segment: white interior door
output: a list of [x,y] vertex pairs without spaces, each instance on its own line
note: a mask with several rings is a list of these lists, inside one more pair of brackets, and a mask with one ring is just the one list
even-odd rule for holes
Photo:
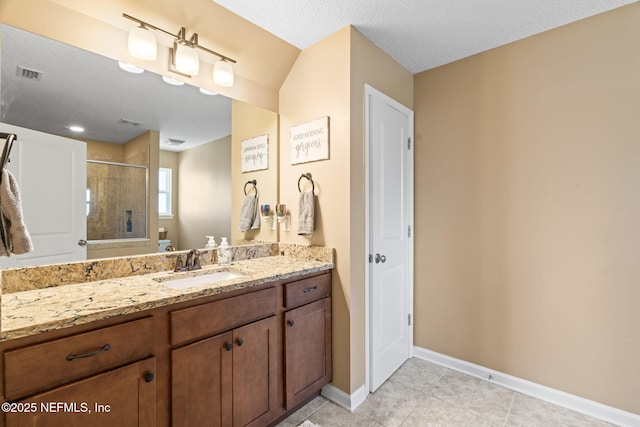
[[86,246],[81,243],[86,241],[86,143],[79,141],[0,123],[0,132],[17,134],[17,140],[14,144],[8,168],[17,180],[22,201],[23,218],[32,239],[34,251],[26,254],[0,258],[0,268],[7,268],[86,260]]
[[411,321],[413,288],[412,259],[413,180],[413,158],[411,145],[413,117],[412,111],[369,87],[367,92],[368,112],[369,184],[369,204],[368,223],[370,259],[368,280],[370,309],[369,314],[369,376],[369,390],[373,392],[381,385],[412,355],[413,342]]

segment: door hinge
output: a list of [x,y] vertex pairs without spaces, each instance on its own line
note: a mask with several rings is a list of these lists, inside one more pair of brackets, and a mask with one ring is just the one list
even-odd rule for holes
[[412,226],[408,226],[408,237],[411,238],[412,236]]
[[412,315],[410,314],[408,314],[408,326],[411,326],[412,324]]
[[411,150],[411,137],[409,137],[408,140],[408,150]]

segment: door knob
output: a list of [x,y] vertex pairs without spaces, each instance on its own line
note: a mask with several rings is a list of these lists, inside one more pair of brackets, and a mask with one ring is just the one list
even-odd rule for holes
[[384,255],[376,254],[375,257],[375,262],[377,263],[381,263],[379,262],[385,263],[386,261],[386,256]]
[[83,247],[86,246],[87,246],[87,241],[83,239],[81,239],[78,241],[78,245]]

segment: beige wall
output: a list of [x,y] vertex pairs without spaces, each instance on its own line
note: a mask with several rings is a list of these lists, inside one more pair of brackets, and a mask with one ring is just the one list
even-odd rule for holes
[[[278,201],[278,169],[279,125],[278,114],[262,108],[239,101],[232,100],[232,145],[231,164],[232,182],[231,197],[232,201],[231,220],[231,244],[247,240],[273,242],[277,241],[277,230],[271,230],[268,222],[262,221],[260,229],[241,232],[238,227],[241,209],[244,197],[244,186],[247,181],[256,180],[260,204],[269,204],[272,211],[275,211],[275,205]],[[268,169],[243,173],[241,171],[241,141],[262,135],[268,135]],[[252,186],[248,185],[247,194],[253,194]]]
[[638,194],[640,149],[640,91],[638,45],[640,38],[640,2],[442,67],[415,76],[416,167],[415,304],[415,345],[429,349],[629,411],[640,414],[639,341],[640,302],[640,198]]
[[214,235],[218,243],[221,236],[229,237],[231,221],[231,136],[220,139],[179,153],[178,182],[179,242],[178,250],[204,247],[206,243],[205,235]]
[[[412,76],[352,27],[347,27],[302,52],[280,91],[281,140],[280,159],[280,200],[291,208],[291,232],[280,232],[280,241],[285,242],[328,246],[336,249],[336,266],[333,277],[333,384],[347,393],[354,392],[365,383],[364,288],[365,251],[364,244],[364,223],[365,219],[364,188],[364,84],[368,83],[404,103],[412,105]],[[330,117],[330,159],[291,166],[289,149],[290,127],[324,116]],[[297,236],[298,178],[307,171],[312,174],[316,187],[316,229],[311,238]]]
[[[291,232],[280,232],[280,242],[331,246],[336,249],[336,268],[333,274],[333,384],[346,392],[350,392],[350,292],[349,202],[350,185],[349,172],[349,47],[350,29],[344,29],[301,52],[280,91],[281,146],[280,151],[280,202],[287,205],[291,212]],[[330,160],[294,165],[290,161],[289,140],[291,127],[324,116],[330,116]],[[300,174],[311,172],[317,189],[315,231],[310,239],[297,236],[298,189],[297,184]]]

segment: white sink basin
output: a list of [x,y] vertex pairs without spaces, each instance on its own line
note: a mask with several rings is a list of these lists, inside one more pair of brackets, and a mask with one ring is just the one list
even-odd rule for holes
[[212,285],[220,282],[239,278],[244,276],[233,272],[224,271],[220,272],[215,272],[188,277],[158,281],[163,285],[175,289],[181,289],[194,286],[207,285]]

